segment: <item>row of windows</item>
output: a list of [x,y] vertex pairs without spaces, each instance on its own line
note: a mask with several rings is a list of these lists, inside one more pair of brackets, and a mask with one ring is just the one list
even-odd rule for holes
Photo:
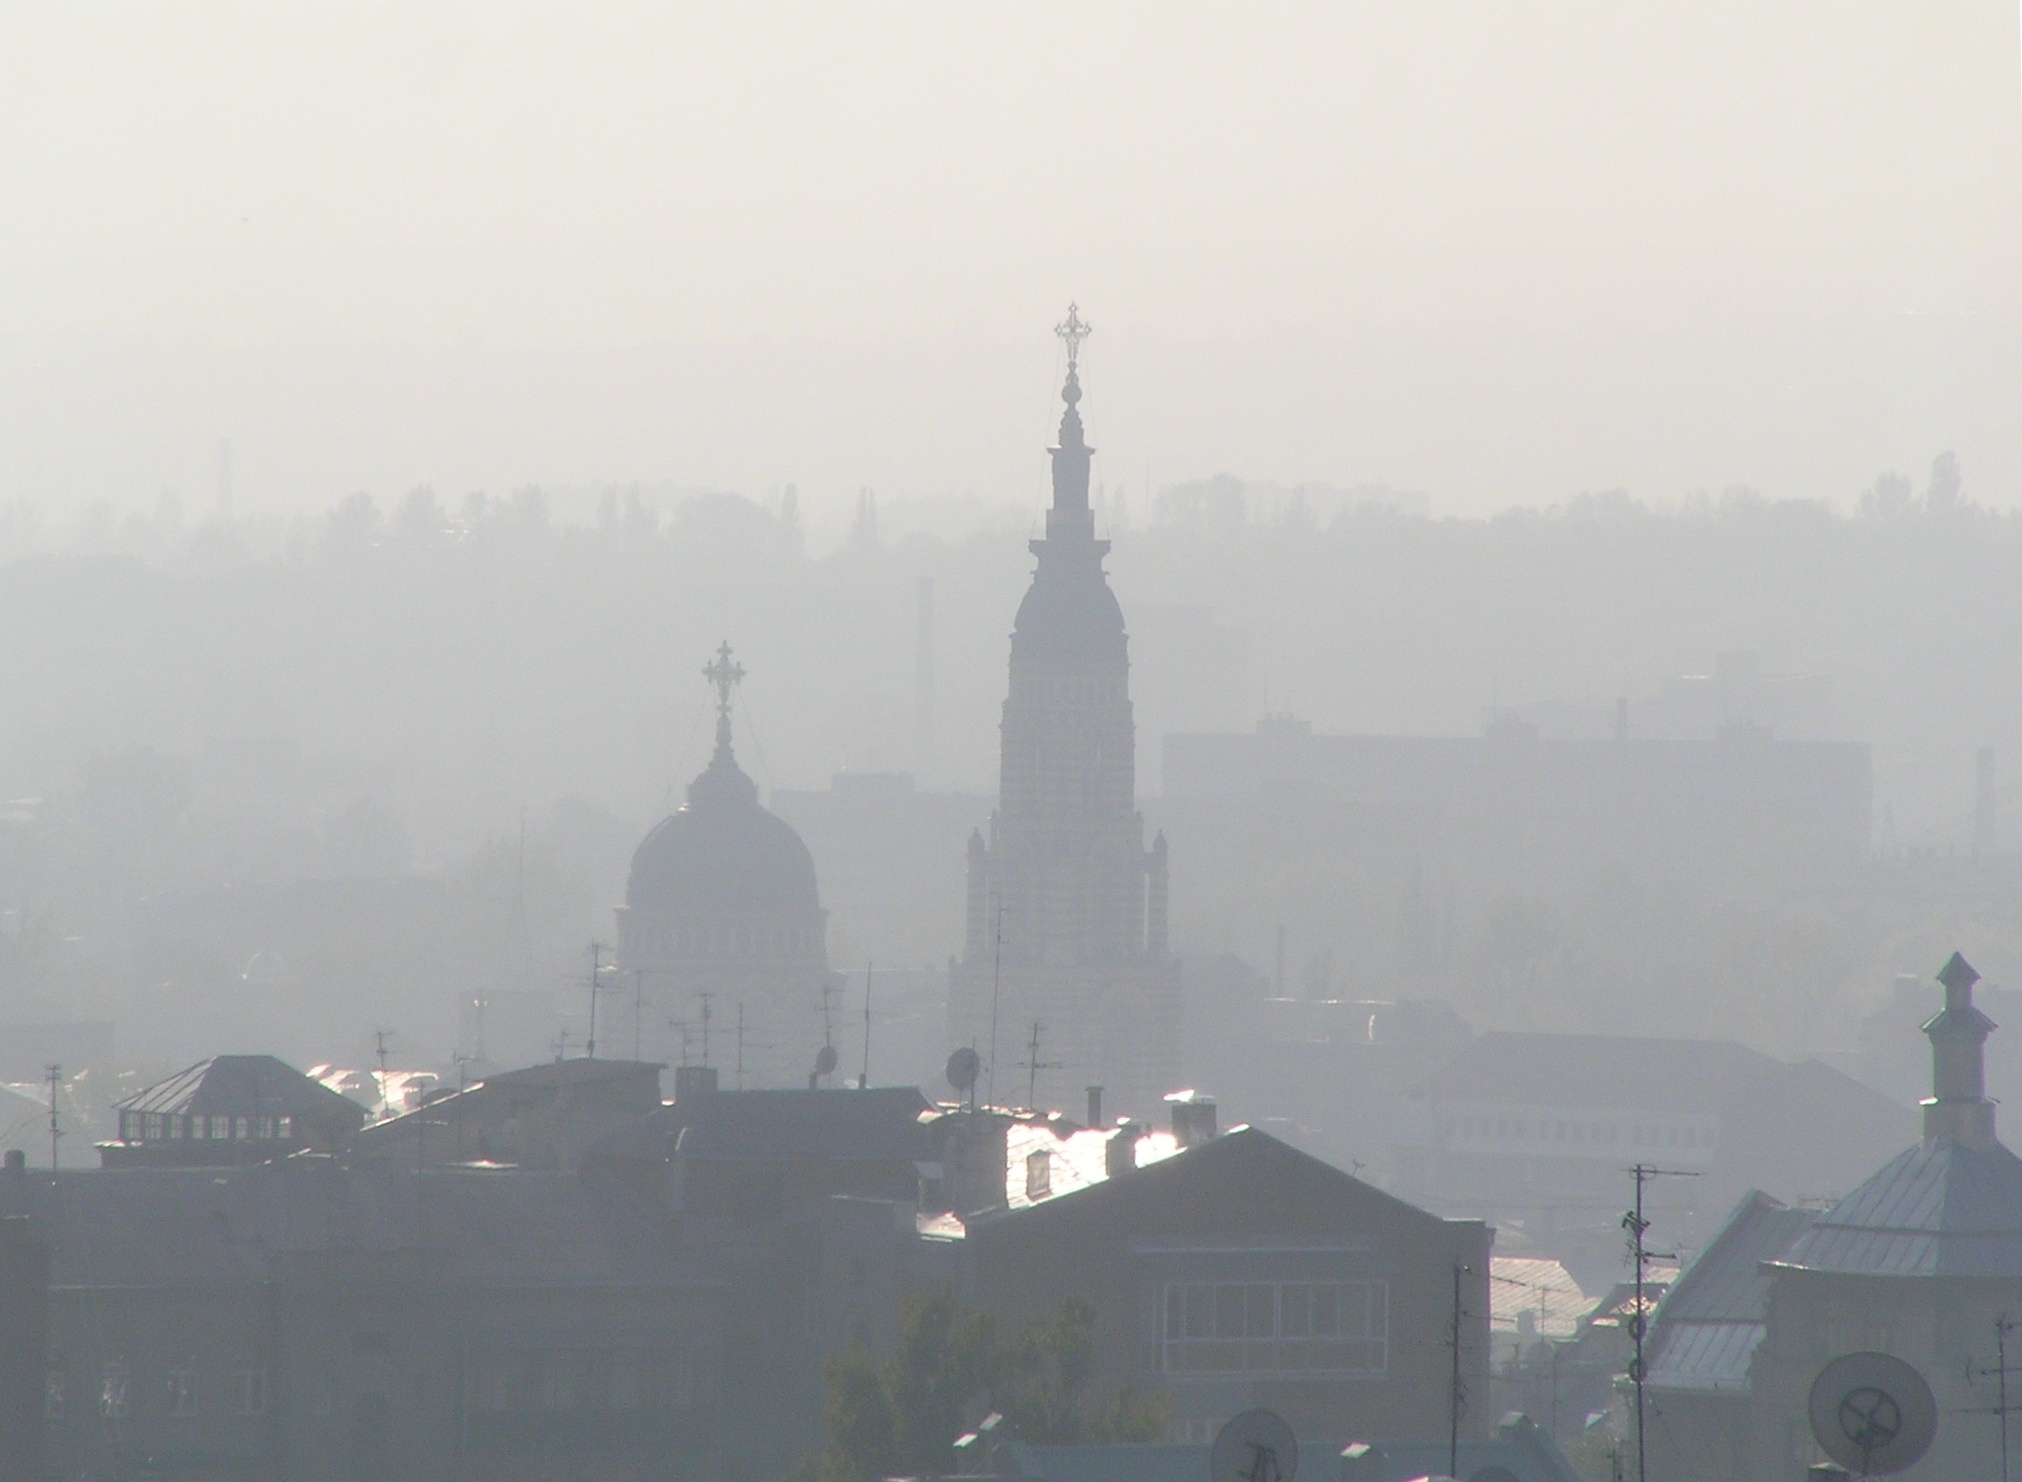
[[290,1140],[294,1133],[294,1119],[289,1115],[251,1117],[215,1115],[184,1115],[122,1111],[119,1118],[120,1141],[129,1143],[191,1140],[272,1142]]
[[1615,1122],[1546,1118],[1535,1121],[1522,1117],[1461,1116],[1444,1118],[1442,1131],[1446,1137],[1525,1139],[1539,1142],[1613,1144],[1623,1141],[1633,1147],[1711,1148],[1717,1136],[1712,1129],[1693,1126],[1630,1124],[1626,1128]]
[[[143,1410],[173,1417],[190,1418],[201,1414],[204,1397],[198,1369],[192,1363],[165,1370],[151,1400],[137,1388],[132,1371],[124,1360],[109,1360],[98,1367],[91,1411],[101,1419],[124,1420]],[[267,1407],[267,1380],[264,1366],[242,1362],[223,1377],[220,1409],[225,1413],[248,1418],[263,1415]],[[70,1391],[66,1372],[50,1372],[45,1381],[45,1415],[51,1421],[63,1421],[69,1411]]]
[[466,1384],[466,1403],[474,1412],[686,1410],[697,1403],[697,1377],[694,1362],[684,1356],[660,1353],[610,1355],[572,1351],[558,1351],[482,1359],[473,1365]]
[[1127,699],[1126,681],[1120,678],[1038,678],[1027,675],[1013,680],[1014,695],[1021,700],[1042,700],[1060,702],[1105,703]]
[[639,931],[638,940],[640,952],[669,956],[722,956],[734,953],[743,956],[805,956],[810,949],[812,935],[806,931],[783,927],[760,926],[718,927],[686,927]]
[[1263,1375],[1294,1374],[1379,1375],[1387,1371],[1387,1284],[1379,1281],[1317,1282],[1170,1283],[1164,1293],[1163,1367],[1171,1374]]

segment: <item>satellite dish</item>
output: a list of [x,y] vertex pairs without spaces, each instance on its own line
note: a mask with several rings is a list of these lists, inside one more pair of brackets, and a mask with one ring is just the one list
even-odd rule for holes
[[1266,1409],[1253,1409],[1234,1416],[1220,1428],[1212,1447],[1210,1460],[1211,1482],[1293,1482],[1297,1470],[1298,1446],[1291,1428],[1278,1414]]
[[980,1058],[974,1048],[962,1047],[952,1052],[947,1061],[945,1075],[950,1086],[959,1092],[967,1092],[975,1085],[980,1071]]
[[1814,1438],[1831,1459],[1859,1475],[1880,1476],[1902,1472],[1924,1457],[1935,1437],[1939,1417],[1933,1393],[1919,1372],[1903,1360],[1877,1352],[1858,1352],[1834,1360],[1819,1373],[1810,1391],[1809,1412]]
[[825,1076],[833,1073],[838,1063],[838,1053],[832,1045],[826,1045],[818,1052],[815,1063],[816,1076]]

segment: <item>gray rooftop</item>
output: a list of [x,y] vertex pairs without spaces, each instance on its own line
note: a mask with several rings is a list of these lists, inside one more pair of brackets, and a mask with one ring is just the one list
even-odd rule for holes
[[1655,1112],[1717,1112],[1735,1092],[1779,1068],[1779,1062],[1732,1041],[1501,1032],[1482,1035],[1421,1088],[1421,1093],[1442,1101],[1603,1109],[1635,1107]]
[[1787,1207],[1761,1192],[1752,1192],[1742,1199],[1717,1235],[1666,1295],[1657,1311],[1651,1330],[1649,1384],[1654,1388],[1707,1391],[1744,1391],[1753,1353],[1764,1335],[1770,1280],[1763,1263],[1778,1259],[1815,1222],[1818,1211]]
[[1814,1223],[1780,1260],[1782,1264],[1807,1270],[1866,1275],[2001,1277],[2022,1277],[2022,1160],[2000,1143],[1978,1148],[1948,1138],[1936,1138],[1901,1153]]

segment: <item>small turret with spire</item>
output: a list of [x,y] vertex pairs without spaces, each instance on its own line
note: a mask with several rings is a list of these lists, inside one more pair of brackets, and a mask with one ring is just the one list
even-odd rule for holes
[[1067,347],[1067,371],[1061,395],[1064,405],[1057,444],[1048,450],[1052,461],[1052,504],[1046,517],[1047,540],[1093,543],[1094,525],[1089,493],[1091,462],[1094,449],[1087,444],[1079,407],[1082,391],[1078,375],[1078,357],[1081,344],[1092,332],[1092,327],[1079,317],[1077,304],[1071,304],[1067,318],[1054,330]]
[[1973,1004],[1972,993],[1980,975],[1956,951],[1935,977],[1946,992],[1944,1008],[1924,1024],[1923,1031],[1931,1041],[1933,1058],[1933,1095],[1923,1101],[1925,1142],[1950,1140],[1976,1149],[1996,1144],[1995,1103],[1985,1095],[1984,1044],[1996,1025]]

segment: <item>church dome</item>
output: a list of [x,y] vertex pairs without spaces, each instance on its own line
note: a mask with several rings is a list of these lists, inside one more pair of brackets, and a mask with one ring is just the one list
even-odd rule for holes
[[689,788],[688,803],[652,829],[634,853],[627,889],[628,909],[659,915],[696,909],[804,913],[819,910],[815,868],[809,850],[789,824],[758,804],[755,786],[724,748]]
[[730,661],[727,644],[707,674],[720,688],[716,748],[708,767],[688,786],[686,805],[654,826],[634,853],[627,888],[627,910],[656,916],[704,910],[712,912],[811,913],[820,910],[815,867],[810,852],[791,826],[759,804],[756,786],[736,762],[730,740],[729,689],[744,673]]

